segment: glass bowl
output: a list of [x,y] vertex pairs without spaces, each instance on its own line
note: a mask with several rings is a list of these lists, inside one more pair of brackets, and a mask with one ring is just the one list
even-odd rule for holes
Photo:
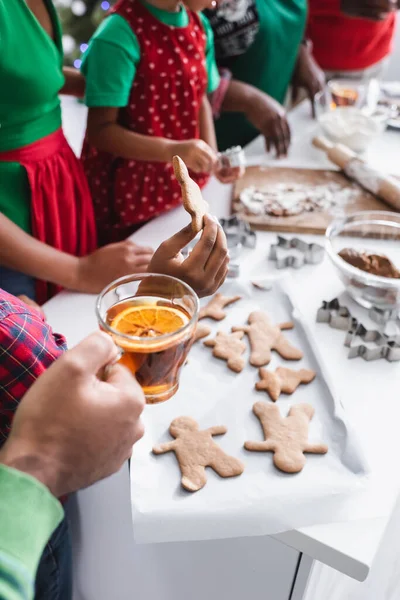
[[387,256],[399,270],[400,268],[400,214],[387,211],[363,211],[333,221],[326,231],[326,247],[327,253],[347,291],[361,306],[368,308],[377,308],[381,310],[398,310],[400,306],[400,279],[385,277],[372,274],[351,265],[339,256],[339,252],[346,248]]

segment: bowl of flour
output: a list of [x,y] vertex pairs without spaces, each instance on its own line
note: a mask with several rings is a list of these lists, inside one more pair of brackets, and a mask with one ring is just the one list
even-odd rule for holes
[[348,106],[336,108],[320,115],[318,118],[319,123],[324,133],[331,141],[345,145],[355,152],[360,153],[364,152],[373,140],[383,133],[387,124],[387,114],[383,112],[378,112],[370,114],[356,107]]

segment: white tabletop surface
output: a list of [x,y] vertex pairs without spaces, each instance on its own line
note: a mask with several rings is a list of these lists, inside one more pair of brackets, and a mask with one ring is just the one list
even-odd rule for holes
[[[322,300],[329,300],[342,292],[342,286],[327,258],[320,265],[301,269],[290,273],[297,296],[296,300],[312,328],[317,343],[323,354],[326,343],[329,338],[329,354],[326,358],[338,393],[356,429],[369,461],[376,486],[368,501],[360,501],[359,507],[350,507],[352,518],[357,514],[358,520],[310,527],[277,535],[277,539],[359,580],[365,579],[377,551],[395,501],[397,484],[392,475],[399,472],[397,457],[400,450],[400,439],[398,435],[398,424],[400,420],[400,404],[398,396],[398,384],[400,376],[400,364],[383,361],[368,363],[360,359],[349,361],[342,343],[343,333],[315,323],[315,313]],[[65,335],[71,347],[96,327],[93,296],[64,292],[49,302],[45,308],[50,324]],[[280,165],[319,168],[328,168],[332,166],[322,154],[311,146],[310,141],[318,126],[309,118],[309,107],[306,103],[291,113],[290,120],[292,126],[293,142],[289,157],[279,162]],[[369,148],[368,157],[373,166],[389,173],[400,174],[400,135],[396,132],[387,132]],[[183,209],[177,209],[151,222],[134,235],[135,242],[156,246],[164,239],[176,231],[188,221]],[[75,150],[79,152],[85,116],[84,107],[68,100],[63,103],[65,132]],[[266,275],[276,275],[274,267],[265,260],[268,247],[275,238],[273,233],[259,232],[257,250],[242,259],[246,272],[258,271],[261,264]],[[214,180],[205,189],[204,194],[217,217],[229,214],[231,191],[230,186],[223,186]],[[270,164],[274,161],[264,153],[263,142],[260,138],[247,147],[246,153],[251,164]],[[305,236],[309,241],[319,239],[312,236]],[[121,476],[115,476],[116,486]],[[113,492],[109,486],[111,502]]]

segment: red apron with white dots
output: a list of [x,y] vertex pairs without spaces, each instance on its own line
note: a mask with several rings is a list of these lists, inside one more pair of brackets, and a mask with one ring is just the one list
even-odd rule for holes
[[[207,87],[207,77],[205,57],[206,38],[201,21],[197,14],[188,11],[189,25],[180,29],[161,23],[137,0],[120,0],[112,10],[127,20],[138,39],[141,57],[136,73],[128,105],[120,110],[119,123],[128,129],[141,134],[179,140],[199,139],[199,109]],[[100,243],[124,239],[132,226],[132,232],[140,224],[180,204],[181,193],[170,163],[165,163],[123,159],[97,150],[85,140],[81,155],[93,197]],[[201,187],[207,182],[207,175],[191,174]]]

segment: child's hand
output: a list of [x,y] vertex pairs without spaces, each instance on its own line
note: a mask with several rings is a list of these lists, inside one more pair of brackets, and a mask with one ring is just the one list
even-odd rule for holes
[[220,169],[215,171],[215,177],[222,183],[228,184],[233,183],[244,175],[245,169],[242,165],[238,167],[230,168],[224,167]]
[[194,139],[186,141],[173,143],[173,154],[180,156],[188,168],[197,173],[211,173],[217,161],[217,155],[213,149],[204,141],[200,139]]
[[108,284],[112,281],[125,275],[145,272],[153,255],[153,251],[151,248],[139,246],[129,240],[122,242],[111,244],[97,250],[91,254],[79,259],[76,280],[72,288],[85,293],[98,293]]
[[204,220],[205,225],[201,237],[188,258],[184,259],[181,251],[195,236],[191,224],[161,244],[154,254],[147,271],[154,273],[160,273],[174,276],[188,283],[197,293],[201,297],[213,294],[221,286],[225,279],[228,271],[229,260],[226,239],[225,235],[221,227],[210,215],[205,215]]

